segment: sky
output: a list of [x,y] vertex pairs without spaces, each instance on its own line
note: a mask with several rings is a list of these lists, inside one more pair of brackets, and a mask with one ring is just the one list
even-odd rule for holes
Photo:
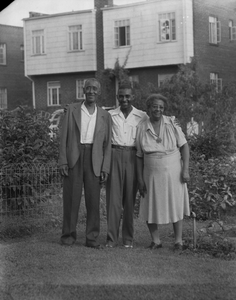
[[[30,11],[49,14],[54,14],[63,12],[67,12],[81,10],[92,9],[94,6],[94,0],[15,0],[10,4],[0,11],[0,24],[10,25],[15,26],[19,26],[23,27],[23,23],[22,19],[29,17],[29,13]],[[137,2],[141,2],[145,0],[113,0],[114,5],[122,5]]]

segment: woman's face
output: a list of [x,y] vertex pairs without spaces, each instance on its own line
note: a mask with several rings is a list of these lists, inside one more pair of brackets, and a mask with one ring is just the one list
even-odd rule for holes
[[157,99],[153,101],[148,111],[148,113],[150,117],[151,120],[158,120],[162,117],[164,110],[164,101],[159,99]]

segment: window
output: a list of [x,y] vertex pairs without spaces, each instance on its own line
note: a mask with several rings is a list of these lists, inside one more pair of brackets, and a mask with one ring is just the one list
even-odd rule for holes
[[229,39],[232,40],[236,40],[236,26],[233,26],[233,21],[231,20],[229,20]]
[[130,20],[126,19],[128,20],[123,20],[115,21],[114,33],[115,41],[115,47],[125,46],[129,46],[130,44]]
[[174,74],[158,74],[158,85],[159,87],[163,85],[165,82],[165,81],[170,80],[173,75]]
[[0,109],[7,109],[7,89],[5,88],[0,88]]
[[0,65],[6,65],[6,44],[0,43]]
[[83,91],[84,84],[85,80],[76,80],[76,99],[85,99],[85,95]]
[[221,91],[222,89],[222,80],[223,79],[219,78],[218,73],[210,73],[210,80],[211,84],[215,86],[217,92]]
[[137,75],[131,75],[133,76],[129,76],[129,80],[131,83],[131,85],[134,89],[139,83],[139,76]]
[[34,30],[36,31],[32,31],[32,54],[35,55],[45,54],[45,49],[44,34],[44,30]]
[[166,13],[164,14],[160,14],[158,15],[159,23],[159,41],[163,42],[168,41],[172,41],[176,40],[176,26],[175,13]]
[[83,49],[82,29],[82,25],[77,25],[73,26],[69,26],[69,51],[83,50],[81,49]]
[[48,97],[48,106],[60,105],[61,103],[60,85],[60,82],[49,82],[47,83]]
[[21,56],[21,60],[24,61],[24,46],[22,43],[20,46]]
[[214,44],[219,44],[217,43],[221,42],[221,25],[219,20],[215,17],[210,16],[209,19],[209,43]]

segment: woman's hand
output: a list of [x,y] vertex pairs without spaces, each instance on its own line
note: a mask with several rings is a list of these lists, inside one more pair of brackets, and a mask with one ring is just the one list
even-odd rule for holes
[[138,189],[141,196],[144,197],[147,192],[146,186],[143,180],[141,181],[139,181],[138,185]]
[[188,183],[190,181],[190,177],[189,172],[188,170],[182,170],[182,179],[183,183]]
[[102,171],[100,175],[100,184],[102,184],[106,182],[108,177],[108,174],[107,173]]

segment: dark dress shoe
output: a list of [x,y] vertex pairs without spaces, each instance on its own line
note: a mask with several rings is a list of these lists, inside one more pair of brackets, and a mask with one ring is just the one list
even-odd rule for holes
[[174,246],[173,250],[176,251],[182,251],[183,249],[183,245],[179,243],[175,243]]
[[99,245],[87,245],[86,243],[86,247],[87,247],[99,250],[103,249],[103,246]]
[[162,244],[160,243],[161,244],[157,244],[153,242],[151,242],[151,243],[147,248],[151,250],[155,250],[156,249],[162,248]]

